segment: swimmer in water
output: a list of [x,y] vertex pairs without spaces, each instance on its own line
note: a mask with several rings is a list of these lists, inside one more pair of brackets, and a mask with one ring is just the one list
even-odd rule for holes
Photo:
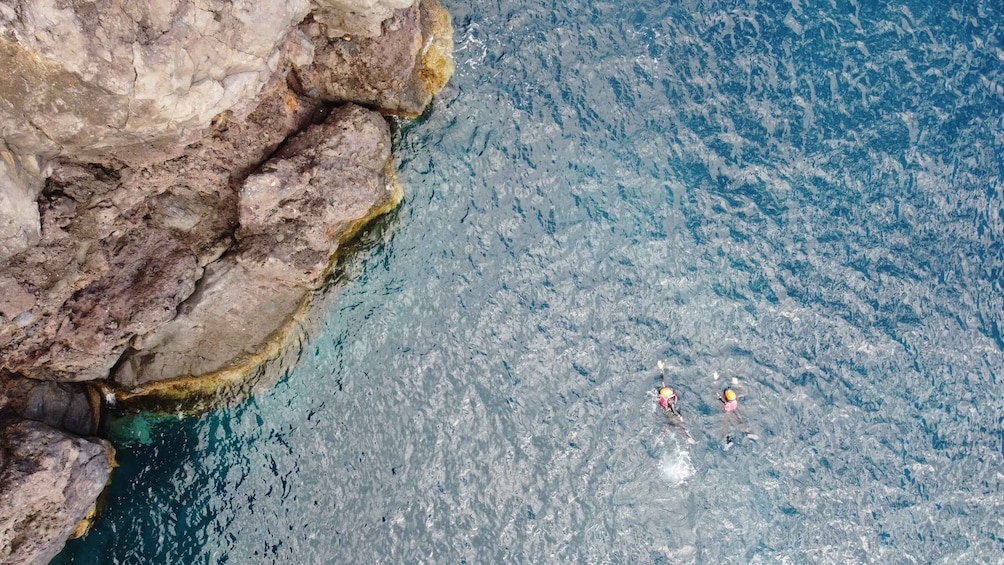
[[[732,388],[726,388],[722,394],[718,395],[718,399],[722,403],[724,411],[732,413],[736,412],[738,405],[738,398],[735,392]],[[736,414],[737,418],[738,414]]]
[[[759,439],[756,435],[752,434],[741,417],[738,412],[739,402],[739,397],[733,387],[729,386],[716,396],[722,405],[725,415],[723,422],[723,427],[727,427],[729,419],[734,419],[735,423],[742,429],[744,436],[754,440]],[[725,450],[730,449],[733,443],[733,439],[731,434],[725,433]],[[733,385],[739,384],[737,379],[733,379]],[[717,371],[713,376],[717,382],[718,376]]]
[[676,416],[681,417],[677,407],[678,397],[675,391],[670,387],[663,385],[659,390],[658,401],[663,410],[667,412],[667,417],[670,413]]
[[671,427],[678,427],[690,442],[694,441],[688,430],[684,426],[684,420],[678,408],[679,397],[675,390],[667,385],[664,372],[665,364],[660,360],[658,364],[660,372],[662,384],[658,392],[658,401],[667,420],[667,424]]

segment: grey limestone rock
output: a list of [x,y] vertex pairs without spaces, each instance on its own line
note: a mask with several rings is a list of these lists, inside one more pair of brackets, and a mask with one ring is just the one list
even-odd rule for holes
[[388,125],[380,115],[352,104],[336,109],[323,124],[314,125],[292,139],[256,173],[250,176],[240,188],[240,223],[235,250],[208,266],[198,289],[181,307],[176,319],[134,341],[113,376],[120,385],[130,387],[164,379],[207,374],[224,368],[246,356],[257,355],[267,347],[269,336],[280,329],[301,306],[312,290],[320,285],[342,238],[353,226],[393,202],[397,195],[386,172],[390,159],[390,137]]
[[49,381],[41,381],[0,373],[0,409],[12,412],[23,418],[42,422],[56,429],[83,436],[94,435],[97,431],[100,414],[100,399],[96,390],[88,389],[87,385],[80,383],[60,383]]
[[111,469],[111,447],[103,440],[74,437],[39,422],[18,419],[9,415],[0,414],[0,562],[7,564],[46,564],[58,553],[67,539],[94,506],[95,500],[107,483]]
[[16,0],[0,5],[0,60],[4,60],[5,72],[0,75],[0,111],[3,138],[19,153],[45,156],[70,155],[83,161],[96,161],[110,156],[128,163],[159,161],[200,138],[213,117],[224,111],[248,107],[279,66],[279,51],[292,27],[309,12],[308,0],[276,2],[167,0],[128,2],[121,0]]
[[184,156],[187,147],[213,133],[213,122],[223,116],[243,119],[257,104],[264,86],[284,78],[288,63],[299,69],[310,97],[332,102],[354,102],[378,107],[391,114],[418,115],[449,73],[450,58],[436,55],[453,50],[449,18],[435,0],[425,0],[420,11],[414,0],[294,0],[278,2],[211,0],[161,0],[137,3],[120,0],[16,0],[0,3],[0,158],[0,262],[40,242],[43,228],[36,200],[54,161],[101,165],[114,171],[128,171]]
[[159,162],[180,155],[184,147],[204,137],[214,117],[229,110],[240,115],[249,111],[262,87],[280,70],[281,51],[295,25],[305,17],[310,7],[307,0],[277,2],[168,0],[129,2],[122,0],[15,0],[0,3],[0,162],[0,261],[36,243],[40,240],[40,218],[35,200],[47,175],[46,167],[53,158],[64,157],[83,162],[117,161],[134,165]]
[[34,155],[20,155],[7,149],[0,138],[0,262],[37,243],[41,238],[39,212],[36,199],[42,188],[49,171]]
[[257,109],[246,117],[216,120],[213,135],[187,148],[181,157],[153,166],[115,169],[92,164],[66,163],[55,168],[42,202],[43,239],[40,243],[0,264],[0,285],[13,291],[0,300],[0,350],[0,368],[38,379],[75,381],[105,378],[133,338],[149,332],[175,318],[179,305],[193,293],[206,265],[218,259],[232,244],[237,221],[237,184],[281,144],[287,135],[304,127],[315,114],[316,105],[294,94],[282,81],[263,90]]
[[329,28],[333,34],[369,37],[379,36],[381,32],[381,22],[392,17],[394,11],[410,7],[415,0],[312,0],[314,18]]
[[396,10],[382,25],[382,33],[372,37],[344,35],[326,26],[315,14],[300,26],[304,37],[310,38],[312,56],[307,64],[294,61],[294,69],[305,93],[310,96],[332,101],[350,101],[379,108],[383,112],[415,117],[423,112],[435,92],[443,88],[453,71],[452,52],[452,26],[449,15],[436,0],[421,0],[413,5]]
[[241,115],[250,110],[258,93],[280,68],[282,51],[293,29],[311,12],[336,35],[379,36],[382,22],[396,10],[410,7],[415,0],[288,0],[276,2],[213,0],[157,0],[143,3],[120,0],[14,0],[0,4],[0,56],[4,69],[0,76],[0,136],[15,153],[49,158],[60,154],[94,162],[111,157],[129,164],[152,163],[177,154],[182,147],[201,138],[214,117],[227,110]]

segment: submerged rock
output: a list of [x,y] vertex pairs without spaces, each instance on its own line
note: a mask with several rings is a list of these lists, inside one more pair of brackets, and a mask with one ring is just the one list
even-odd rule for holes
[[0,415],[0,560],[4,563],[21,563],[44,564],[54,557],[94,507],[96,499],[107,483],[111,469],[112,449],[105,440],[75,437],[53,429],[39,422],[15,419],[9,415]]

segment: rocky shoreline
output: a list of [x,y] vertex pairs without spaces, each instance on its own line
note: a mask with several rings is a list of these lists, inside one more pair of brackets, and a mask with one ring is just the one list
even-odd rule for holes
[[103,405],[156,407],[165,410],[202,408],[240,396],[277,365],[299,337],[314,293],[329,275],[340,247],[370,220],[396,207],[403,194],[394,177],[387,115],[418,116],[453,72],[450,16],[436,0],[352,0],[243,3],[165,0],[138,7],[120,0],[63,4],[24,1],[0,7],[0,57],[10,71],[0,83],[0,366],[0,563],[44,563],[53,557],[92,509],[113,468],[113,446],[95,437]]

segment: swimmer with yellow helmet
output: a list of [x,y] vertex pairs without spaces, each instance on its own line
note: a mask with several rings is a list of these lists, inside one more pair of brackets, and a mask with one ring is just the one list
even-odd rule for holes
[[677,393],[670,387],[666,385],[665,370],[665,364],[661,359],[657,364],[660,372],[661,380],[661,386],[658,392],[658,401],[660,405],[665,412],[667,416],[673,415],[683,420],[679,412],[677,407],[678,399]]
[[[750,439],[755,440],[759,439],[755,434],[751,433],[738,412],[739,398],[734,387],[738,384],[738,379],[732,378],[732,386],[726,386],[722,392],[717,394],[717,398],[721,402],[723,409],[726,414],[726,420],[733,417],[735,421],[741,427],[744,435]],[[727,450],[731,448],[733,441],[731,434],[725,434],[725,449]],[[717,382],[719,375],[716,371],[713,375],[713,379]],[[723,427],[727,425],[723,420]]]
[[738,407],[738,398],[736,392],[731,387],[727,387],[718,397],[719,401],[723,404],[723,409],[727,412],[735,412]]
[[665,369],[665,364],[661,359],[658,363],[661,379],[661,385],[658,391],[658,402],[666,418],[668,425],[672,428],[677,428],[686,438],[691,444],[696,442],[685,427],[683,417],[677,408],[679,398],[677,392],[672,388],[666,384]]
[[678,398],[677,393],[670,387],[663,385],[659,390],[658,400],[660,405],[665,411],[669,412],[678,417],[680,416],[679,412],[677,408]]

